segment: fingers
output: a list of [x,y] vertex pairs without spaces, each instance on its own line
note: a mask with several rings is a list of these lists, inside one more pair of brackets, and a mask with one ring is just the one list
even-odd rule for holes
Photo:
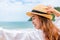
[[48,8],[55,8],[51,5],[48,5]]

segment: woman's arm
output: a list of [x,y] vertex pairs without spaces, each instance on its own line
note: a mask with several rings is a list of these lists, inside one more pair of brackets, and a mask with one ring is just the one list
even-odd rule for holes
[[55,16],[59,17],[60,16],[60,12],[53,8],[54,7],[48,6],[48,11],[49,11],[55,15]]
[[58,17],[60,16],[60,12],[55,9],[51,12]]

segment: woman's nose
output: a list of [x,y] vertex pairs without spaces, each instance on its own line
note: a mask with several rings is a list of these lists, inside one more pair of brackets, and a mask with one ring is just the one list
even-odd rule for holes
[[34,24],[35,24],[33,21],[31,22]]
[[37,24],[35,22],[31,22],[35,25]]

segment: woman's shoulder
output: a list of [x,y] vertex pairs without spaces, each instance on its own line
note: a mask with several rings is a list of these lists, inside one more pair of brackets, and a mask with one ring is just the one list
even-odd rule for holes
[[58,19],[60,19],[60,16],[56,17],[58,16],[55,16],[56,21]]
[[42,30],[34,29],[34,30],[29,32],[29,34],[28,32],[26,37],[28,37],[35,40],[44,40],[44,35]]
[[55,21],[53,21],[53,22],[56,27],[60,29],[60,15],[59,17],[55,17]]

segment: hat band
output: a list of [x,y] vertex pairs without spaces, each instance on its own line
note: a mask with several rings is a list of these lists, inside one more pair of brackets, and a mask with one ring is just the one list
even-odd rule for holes
[[42,11],[32,10],[32,12],[34,12],[42,14],[46,14],[48,13],[40,12]]

